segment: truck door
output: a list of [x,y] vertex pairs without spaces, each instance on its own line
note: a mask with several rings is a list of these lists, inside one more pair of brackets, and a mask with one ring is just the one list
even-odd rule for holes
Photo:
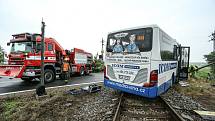
[[189,66],[190,52],[190,47],[180,46],[178,46],[177,49],[176,53],[177,55],[178,64],[177,75],[178,80],[184,80],[188,79],[188,70]]

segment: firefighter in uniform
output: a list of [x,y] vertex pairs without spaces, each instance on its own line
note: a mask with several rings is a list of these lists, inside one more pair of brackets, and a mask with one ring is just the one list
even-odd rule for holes
[[64,77],[65,81],[64,79],[65,83],[67,83],[70,76],[70,71],[69,73],[70,70],[69,57],[65,56],[67,57],[64,57],[63,62],[63,69]]

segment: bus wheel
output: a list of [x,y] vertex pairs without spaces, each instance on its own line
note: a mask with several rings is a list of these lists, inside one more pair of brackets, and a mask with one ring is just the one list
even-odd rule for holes
[[85,72],[84,73],[84,68],[82,66],[80,69],[79,75],[82,76],[83,76]]
[[49,69],[45,69],[44,76],[44,81],[47,83],[54,81],[55,77],[55,75],[53,71],[54,70]]

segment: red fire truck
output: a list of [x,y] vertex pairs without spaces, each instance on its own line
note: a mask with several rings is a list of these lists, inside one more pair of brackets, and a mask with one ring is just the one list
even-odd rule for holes
[[[40,78],[41,70],[41,35],[39,34],[21,33],[23,34],[18,34],[12,35],[13,37],[7,45],[11,45],[11,50],[9,55],[8,56],[9,60],[8,61],[8,65],[0,65],[0,77],[20,78],[25,81],[30,81],[36,78]],[[55,80],[57,74],[62,79],[71,75],[74,73],[78,73],[80,75],[88,74],[90,73],[92,69],[91,64],[92,66],[92,59],[93,57],[91,53],[86,52],[83,50],[75,48],[70,51],[71,50],[64,50],[63,48],[55,39],[51,38],[45,38],[44,40],[45,44],[44,59],[44,78],[45,82],[50,82]]]
[[74,74],[76,73],[82,76],[85,74],[87,75],[92,72],[92,71],[93,55],[90,53],[84,51],[84,50],[76,48],[75,48],[71,50],[70,54],[69,58],[70,57],[71,73]]

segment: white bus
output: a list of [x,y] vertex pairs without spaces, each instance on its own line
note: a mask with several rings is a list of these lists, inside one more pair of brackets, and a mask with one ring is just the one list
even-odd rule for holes
[[[187,79],[187,72],[189,65],[189,57],[184,58],[181,51],[189,51],[189,47],[182,47],[172,38],[156,25],[150,25],[146,26],[138,27],[112,32],[108,34],[106,49],[105,58],[105,66],[104,85],[115,89],[134,94],[139,95],[146,97],[153,98],[159,95],[164,92],[171,87],[177,77],[179,78],[181,77],[177,75],[182,75]],[[180,65],[182,61],[187,63],[187,65],[181,69]]]

